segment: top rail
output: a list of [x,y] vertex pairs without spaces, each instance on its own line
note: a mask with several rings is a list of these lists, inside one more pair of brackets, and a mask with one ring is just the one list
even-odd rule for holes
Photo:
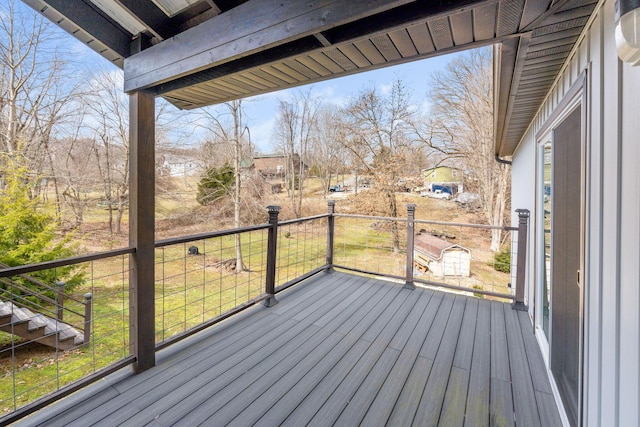
[[159,240],[155,242],[155,248],[163,247],[178,244],[219,237],[260,230],[271,228],[269,224],[259,224],[261,225],[250,226],[218,231],[203,233],[187,236]]
[[[486,224],[475,224],[452,222],[428,220],[423,220],[415,219],[414,223],[449,226],[474,228],[481,229],[497,229],[505,231],[518,231],[518,227],[504,226],[494,226]],[[395,217],[373,216],[354,214],[332,214],[336,217],[354,218],[374,220],[379,220],[403,222],[407,222],[407,218]]]
[[278,222],[278,226],[295,224],[314,220],[318,219],[327,218],[331,215],[327,213],[323,214],[321,214],[313,216],[300,218],[293,219],[289,220],[281,221]]
[[339,214],[335,213],[337,214],[332,214],[336,217],[355,218],[361,219],[378,220],[382,220],[402,222],[407,222],[407,218],[395,217],[372,216],[367,215],[353,214]]
[[495,229],[505,231],[518,231],[518,227],[504,226],[496,226],[485,224],[478,224],[462,223],[441,221],[425,220],[417,220],[417,219],[413,222],[424,224],[439,225],[461,227],[473,228],[480,229]]
[[78,264],[122,255],[135,253],[135,248],[130,247],[85,255],[72,257],[33,264],[6,268],[0,270],[0,277],[10,277],[37,271],[52,269],[59,267]]

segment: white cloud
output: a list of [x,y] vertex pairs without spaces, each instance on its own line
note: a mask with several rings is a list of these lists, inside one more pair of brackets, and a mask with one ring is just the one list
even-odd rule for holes
[[393,88],[393,82],[387,82],[389,83],[384,83],[379,85],[380,94],[384,96],[390,94]]

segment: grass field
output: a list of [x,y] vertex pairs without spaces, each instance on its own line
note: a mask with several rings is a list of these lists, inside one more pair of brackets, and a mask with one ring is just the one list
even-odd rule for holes
[[[118,360],[129,354],[128,255],[91,262],[81,266],[87,277],[84,284],[73,291],[77,298],[88,292],[93,294],[93,315],[92,340],[88,346],[65,353],[58,353],[36,343],[20,343],[9,334],[0,334],[0,414],[10,411]],[[265,229],[241,234],[244,271],[237,273],[230,266],[235,258],[236,249],[234,236],[220,237],[164,247],[156,249],[156,342],[160,342],[213,318],[262,294],[265,284],[267,233]],[[406,224],[399,222],[400,249],[395,251],[391,231],[388,227],[371,224],[370,220],[337,218],[334,263],[381,274],[404,275],[406,258]],[[276,285],[282,284],[323,265],[325,261],[327,232],[325,218],[308,222],[279,227]],[[178,180],[173,187],[171,197],[159,197],[156,205],[157,223],[162,223],[156,237],[186,235],[215,230],[218,226],[213,220],[215,212],[201,215],[204,209],[195,202],[194,181]],[[481,230],[444,230],[449,233],[457,233],[457,243],[473,246],[477,254],[472,261],[473,276],[463,284],[458,280],[455,284],[469,287],[480,283],[485,289],[506,293],[509,274],[496,272],[491,266],[491,255],[477,249],[488,244]],[[110,235],[106,226],[107,211],[91,205],[85,214],[85,225],[77,232],[82,253],[96,252],[127,245],[127,235]],[[398,205],[402,217],[406,212],[404,206],[408,203],[417,204],[416,218],[440,221],[479,222],[479,218],[462,210],[453,202],[423,198],[413,194],[399,193]],[[308,180],[304,212],[309,215],[326,212],[326,203],[319,180]],[[349,196],[338,200],[336,213],[357,210]],[[268,195],[268,204],[278,204],[286,207],[289,202],[285,194]],[[194,256],[187,254],[190,245],[198,246],[200,255]],[[189,212],[199,212],[192,219]]]

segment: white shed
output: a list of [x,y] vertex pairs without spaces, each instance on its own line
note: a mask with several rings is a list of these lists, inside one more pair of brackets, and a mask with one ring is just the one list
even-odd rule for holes
[[439,277],[450,276],[469,277],[470,271],[471,251],[465,248],[460,245],[449,242],[429,234],[420,234],[415,237],[414,250],[414,261],[420,266],[425,267],[435,275]]

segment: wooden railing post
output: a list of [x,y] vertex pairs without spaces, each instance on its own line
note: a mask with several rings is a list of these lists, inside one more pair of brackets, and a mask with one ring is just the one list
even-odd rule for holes
[[527,255],[527,248],[528,226],[530,211],[526,209],[517,209],[516,211],[519,217],[517,253],[516,276],[516,288],[514,300],[512,307],[513,309],[525,311],[527,310],[524,299],[525,299],[525,279]]
[[328,200],[328,215],[329,213],[328,221],[327,240],[326,257],[326,261],[327,267],[325,271],[328,273],[332,273],[334,271],[333,266],[334,237],[335,221],[334,213],[335,211],[335,200]]
[[57,295],[56,302],[56,317],[58,321],[63,321],[64,313],[64,288],[66,283],[63,281],[55,281]]
[[153,94],[138,91],[130,94],[129,111],[130,116],[129,125],[129,166],[130,170],[129,197],[129,246],[136,249],[129,257],[129,334],[130,352],[135,358],[133,369],[135,373],[143,372],[155,365],[155,218],[155,100]]
[[84,345],[89,344],[90,340],[90,336],[92,316],[92,294],[87,292],[84,296],[85,313],[84,326],[84,334],[83,341]]
[[414,226],[416,204],[407,204],[408,221],[407,222],[407,235],[406,258],[406,279],[404,288],[411,289],[415,289],[415,285],[413,280],[414,258],[414,236],[415,238]]
[[266,274],[266,291],[267,297],[264,301],[264,306],[271,307],[278,303],[277,299],[275,297],[275,275],[277,255],[277,239],[278,217],[280,206],[268,206],[269,220],[270,227],[268,232],[267,251]]

